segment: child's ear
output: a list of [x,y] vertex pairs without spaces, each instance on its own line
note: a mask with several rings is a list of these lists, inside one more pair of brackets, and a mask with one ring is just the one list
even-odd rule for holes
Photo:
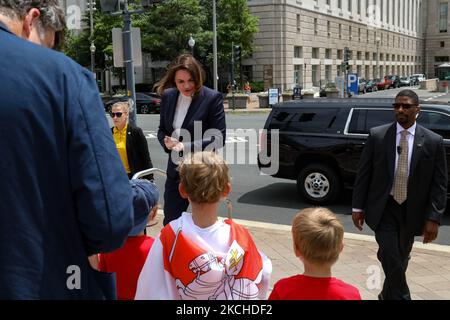
[[158,208],[158,204],[156,204],[151,210],[150,214],[149,215],[149,221],[151,221],[155,219],[157,212]]
[[296,257],[300,258],[301,254],[301,253],[296,244],[294,242],[293,245],[294,252],[296,256]]
[[183,184],[180,181],[179,185],[178,190],[179,188],[179,192],[182,198],[187,199],[188,199],[188,195]]
[[344,246],[344,242],[342,242],[340,246],[340,254],[343,250]]
[[231,184],[229,183],[227,183],[225,191],[223,195],[223,197],[226,197],[224,198],[228,197],[228,196],[231,191]]

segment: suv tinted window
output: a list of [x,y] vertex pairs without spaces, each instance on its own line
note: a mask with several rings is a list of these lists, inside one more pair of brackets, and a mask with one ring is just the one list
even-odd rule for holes
[[368,134],[370,129],[377,126],[389,123],[392,123],[395,119],[394,114],[392,110],[374,110],[354,109],[353,112],[348,131],[349,133],[358,134]]
[[427,128],[442,136],[445,139],[450,139],[450,117],[444,114],[438,112],[428,111],[423,111],[423,110],[419,113],[419,117],[417,118],[417,122]]
[[273,129],[277,129],[289,131],[313,133],[320,133],[328,131],[332,127],[336,120],[339,109],[335,108],[302,108],[292,112],[283,111],[275,112],[273,116],[272,122],[270,127]]

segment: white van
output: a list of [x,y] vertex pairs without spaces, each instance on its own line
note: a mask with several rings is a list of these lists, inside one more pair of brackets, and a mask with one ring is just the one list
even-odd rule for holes
[[413,74],[412,77],[417,77],[417,78],[419,82],[425,80],[426,80],[425,75],[423,74]]

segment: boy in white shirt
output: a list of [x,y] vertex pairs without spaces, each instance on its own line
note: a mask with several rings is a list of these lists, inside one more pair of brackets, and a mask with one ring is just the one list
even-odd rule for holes
[[227,197],[231,189],[228,167],[222,158],[212,152],[199,152],[189,156],[179,165],[180,179],[179,191],[181,196],[189,200],[193,214],[184,212],[181,217],[165,226],[160,235],[153,245],[140,275],[135,299],[231,300],[266,299],[272,267],[270,260],[262,253],[258,251],[251,236],[245,228],[228,219],[218,218],[219,203]]

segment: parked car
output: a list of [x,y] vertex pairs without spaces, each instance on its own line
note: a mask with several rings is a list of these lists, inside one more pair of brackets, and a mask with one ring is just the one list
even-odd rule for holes
[[159,95],[155,93],[147,92],[145,93],[136,93],[136,101],[137,113],[142,114],[155,113],[159,113],[160,111],[160,107],[161,99],[160,95]]
[[391,82],[390,86],[388,87],[391,88],[399,88],[400,86],[400,77],[396,75],[388,75],[387,77]]
[[378,91],[377,83],[381,81],[380,79],[372,79],[368,81],[367,82],[365,86],[366,92],[371,92]]
[[[138,114],[159,113],[160,111],[160,105],[161,99],[159,95],[155,93],[145,92],[147,93],[136,92],[136,111]],[[129,100],[127,96],[120,96],[122,97],[117,97],[104,102],[105,112],[109,113],[113,104],[117,102]]]
[[359,92],[366,93],[367,89],[366,91],[366,85],[367,83],[365,79],[361,79],[361,78],[359,79],[358,90]]
[[401,77],[400,80],[400,86],[410,86],[412,85],[412,81],[411,77]]
[[385,90],[390,88],[392,84],[391,80],[386,76],[384,79],[377,83],[377,86],[378,90]]
[[419,81],[423,81],[427,79],[426,78],[424,74],[423,74],[417,73],[419,74],[413,74],[412,76],[416,77],[419,83],[421,82]]
[[[296,180],[298,193],[310,203],[321,205],[333,202],[339,195],[344,188],[351,188],[354,184],[358,163],[370,129],[373,127],[396,121],[392,105],[394,99],[331,99],[326,101],[309,100],[285,102],[274,105],[267,119],[264,127],[267,131],[264,140],[268,143],[260,145],[261,150],[258,156],[258,165],[261,171],[272,166],[271,162],[262,164],[261,157],[271,153],[271,131],[275,129],[279,130],[279,164],[277,173],[267,172],[275,177]],[[450,166],[450,106],[445,105],[421,104],[421,110],[417,122],[429,129],[443,136],[447,157],[447,166]]]

